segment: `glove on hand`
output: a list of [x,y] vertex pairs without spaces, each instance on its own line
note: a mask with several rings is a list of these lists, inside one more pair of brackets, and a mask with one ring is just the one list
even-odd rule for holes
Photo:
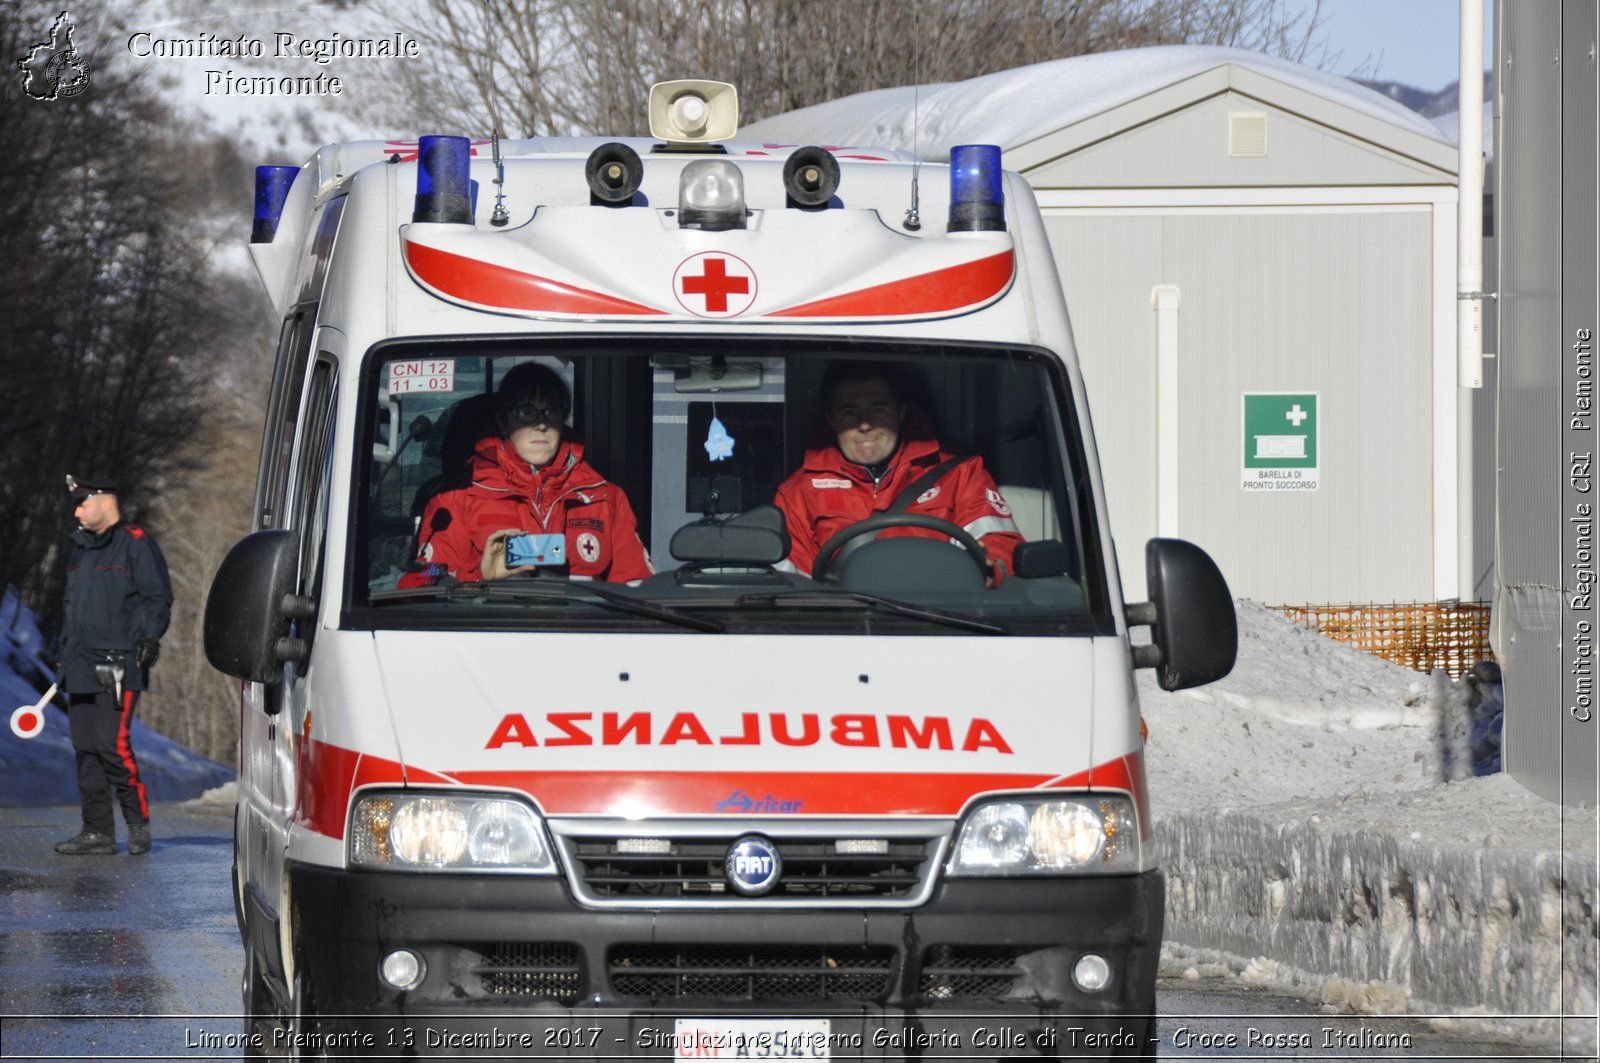
[[135,662],[142,671],[148,671],[156,662],[159,656],[159,641],[153,638],[143,637],[137,641],[135,652]]

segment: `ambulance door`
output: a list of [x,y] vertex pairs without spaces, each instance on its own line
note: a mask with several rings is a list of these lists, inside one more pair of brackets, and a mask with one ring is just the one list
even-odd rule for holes
[[[281,708],[281,684],[244,683],[240,722],[241,754],[235,852],[240,911],[275,920],[279,883],[274,868],[281,863],[287,813],[278,763],[279,715]],[[287,527],[291,469],[309,380],[309,367],[314,350],[316,302],[298,304],[284,320],[264,426],[253,514],[254,530]]]
[[317,628],[328,517],[338,390],[338,354],[343,348],[343,337],[333,329],[318,330],[317,356],[309,374],[297,438],[298,442],[290,478],[286,527],[298,538],[298,569],[294,592],[306,605],[310,614],[292,622],[290,637],[302,640],[306,648],[299,664],[292,660],[284,665],[282,681],[275,690],[279,708],[274,746],[277,804],[283,836],[274,840],[280,863],[287,846],[287,828],[297,810],[299,793],[299,745],[305,735],[310,686],[309,677]]

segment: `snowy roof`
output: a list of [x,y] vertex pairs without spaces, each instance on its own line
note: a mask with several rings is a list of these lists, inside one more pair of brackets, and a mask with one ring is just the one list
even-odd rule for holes
[[740,139],[763,139],[779,142],[816,140],[825,131],[828,144],[865,145],[919,151],[929,159],[946,158],[949,145],[977,142],[998,144],[1007,151],[1208,70],[1231,64],[1338,103],[1363,115],[1443,144],[1441,133],[1429,120],[1397,102],[1341,76],[1247,50],[1214,46],[1174,45],[1095,54],[1049,61],[953,83],[901,87],[863,93],[772,117],[740,129]]

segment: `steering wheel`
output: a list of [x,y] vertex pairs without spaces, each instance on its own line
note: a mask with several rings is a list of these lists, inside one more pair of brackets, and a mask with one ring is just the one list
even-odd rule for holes
[[823,581],[828,570],[846,544],[862,536],[895,527],[920,528],[938,532],[947,536],[963,549],[976,566],[984,579],[988,580],[987,553],[976,538],[958,525],[944,519],[923,514],[882,512],[875,514],[842,529],[829,538],[819,550],[814,561],[811,575],[814,580]]

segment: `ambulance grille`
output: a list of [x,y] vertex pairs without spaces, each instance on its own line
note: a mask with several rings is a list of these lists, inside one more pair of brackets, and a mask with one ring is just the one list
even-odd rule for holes
[[890,991],[895,954],[892,947],[825,947],[778,945],[734,946],[678,946],[626,945],[612,948],[607,962],[611,989],[618,995],[656,1000],[690,998],[724,1001],[767,1001],[866,1000],[884,998]]
[[522,943],[518,942],[481,946],[482,962],[472,968],[486,994],[500,996],[537,997],[569,1005],[583,998],[584,990],[577,946],[564,943]]
[[768,894],[748,898],[729,889],[723,866],[728,847],[740,836],[672,838],[669,852],[619,852],[616,839],[587,837],[565,839],[581,892],[592,902],[712,902],[721,905],[888,902],[903,904],[919,902],[931,888],[931,878],[945,836],[889,838],[882,852],[838,852],[836,838],[774,837],[783,864],[779,884]]
[[959,946],[943,945],[930,948],[924,953],[918,991],[930,1000],[945,1001],[978,998],[1006,997],[1026,972],[1018,964],[1018,952],[1015,948],[994,946]]

